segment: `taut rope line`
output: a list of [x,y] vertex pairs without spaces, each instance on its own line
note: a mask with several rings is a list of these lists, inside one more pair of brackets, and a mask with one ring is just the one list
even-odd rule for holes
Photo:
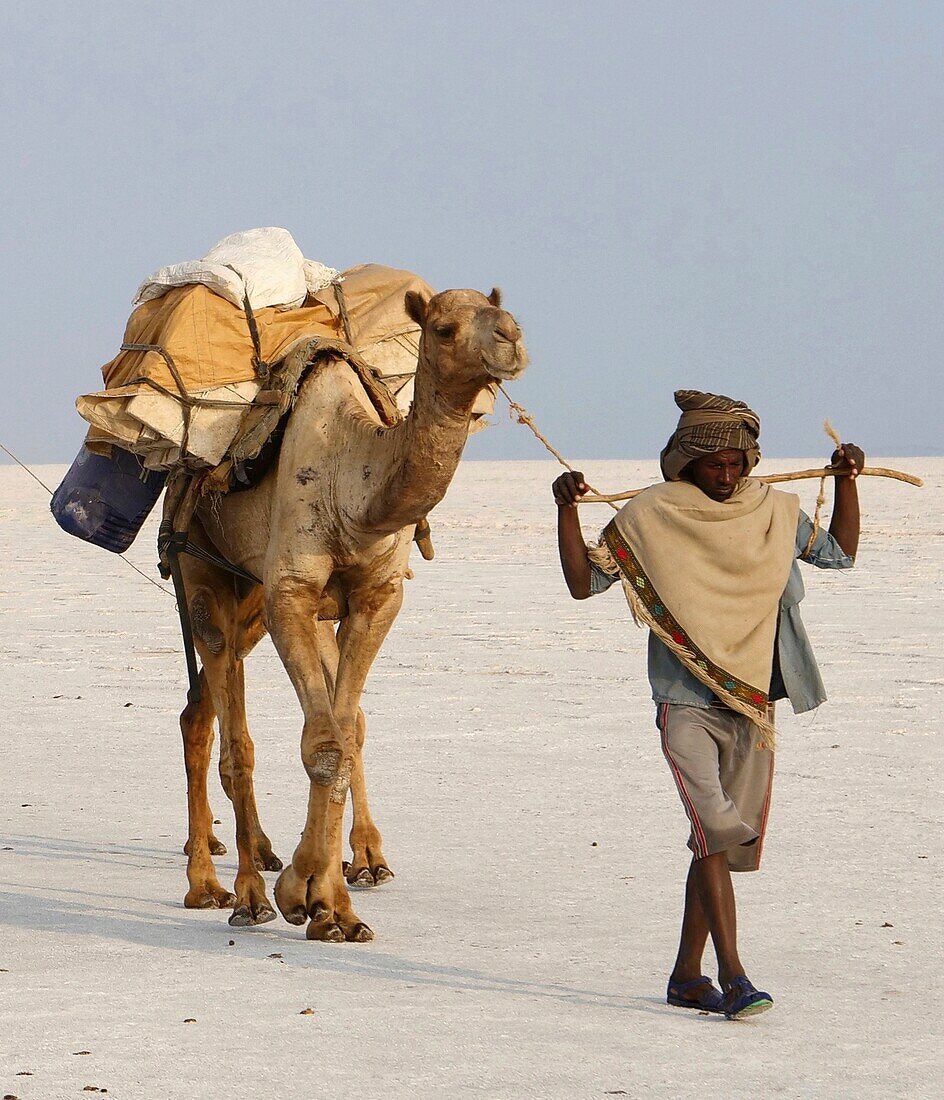
[[[8,449],[1,441],[0,448],[19,466],[33,478],[51,497],[53,492],[32,470]],[[174,596],[172,592],[155,581],[122,554],[117,555],[127,565],[151,584],[167,595]]]
[[0,448],[22,468],[39,484],[52,496],[54,492],[41,481],[42,480],[20,460],[4,445],[0,442]]
[[[498,387],[508,402],[510,414],[513,420],[528,427],[535,436],[558,461],[563,466],[572,473],[574,469],[550,443],[537,427],[532,415],[522,406],[511,398],[502,384],[498,381]],[[610,504],[614,511],[620,511],[612,501],[588,485],[596,499]]]

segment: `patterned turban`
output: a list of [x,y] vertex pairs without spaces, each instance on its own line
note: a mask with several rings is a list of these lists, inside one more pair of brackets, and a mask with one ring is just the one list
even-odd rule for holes
[[745,452],[748,472],[756,466],[761,454],[758,444],[761,419],[745,404],[727,397],[693,390],[678,390],[674,395],[676,403],[682,411],[677,428],[660,455],[661,470],[666,481],[678,481],[683,469],[693,460],[727,449],[737,449]]

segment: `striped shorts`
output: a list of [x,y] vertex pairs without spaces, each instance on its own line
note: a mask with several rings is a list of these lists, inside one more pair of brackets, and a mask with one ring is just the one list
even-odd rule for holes
[[661,734],[662,749],[671,770],[691,827],[688,845],[696,859],[724,851],[731,871],[753,871],[759,868],[770,802],[775,753],[761,744],[756,729],[747,717],[724,707],[701,708],[660,702],[657,706],[656,721]]

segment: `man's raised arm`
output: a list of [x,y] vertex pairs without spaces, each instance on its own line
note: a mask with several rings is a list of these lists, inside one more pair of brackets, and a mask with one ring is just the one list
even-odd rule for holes
[[555,480],[552,487],[555,501],[558,508],[558,544],[562,570],[571,596],[575,599],[586,599],[591,595],[590,584],[590,565],[578,517],[577,502],[589,489],[584,481],[582,473],[570,470]]
[[857,445],[845,443],[832,454],[831,466],[838,470],[851,470],[852,473],[835,477],[835,497],[829,532],[848,556],[855,558],[857,552],[860,532],[860,512],[856,481],[857,472],[865,466],[865,454]]

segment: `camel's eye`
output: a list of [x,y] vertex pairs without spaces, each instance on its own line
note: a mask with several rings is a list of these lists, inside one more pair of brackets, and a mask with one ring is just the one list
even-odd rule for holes
[[451,339],[455,334],[457,325],[453,323],[440,323],[433,326],[435,334],[442,339]]

